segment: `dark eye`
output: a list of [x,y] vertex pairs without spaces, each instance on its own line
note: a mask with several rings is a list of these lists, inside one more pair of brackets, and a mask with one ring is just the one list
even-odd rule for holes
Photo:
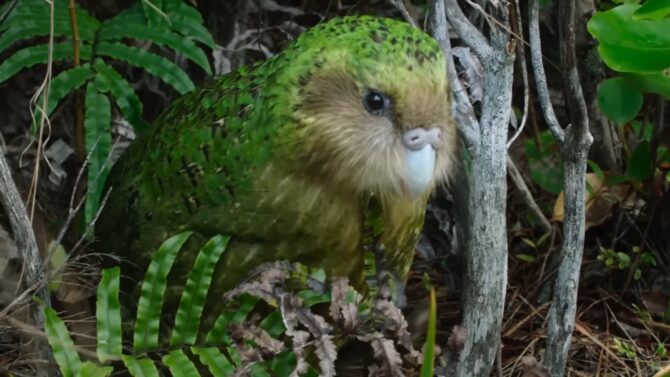
[[381,115],[389,106],[390,102],[386,95],[376,91],[369,91],[364,94],[363,102],[368,112],[375,115]]

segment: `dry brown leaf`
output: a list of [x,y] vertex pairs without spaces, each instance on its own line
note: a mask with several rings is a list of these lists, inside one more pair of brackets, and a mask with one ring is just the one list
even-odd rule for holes
[[460,325],[456,325],[452,327],[452,332],[449,337],[447,343],[447,348],[448,350],[457,354],[461,352],[465,345],[467,334],[466,328]]
[[642,292],[641,297],[642,302],[647,310],[653,315],[663,315],[668,309],[670,302],[670,298],[669,296],[657,291],[651,291],[647,292]]
[[351,332],[360,324],[358,309],[356,304],[347,300],[347,294],[349,290],[348,278],[337,278],[332,282],[331,299],[331,303],[329,308],[329,312],[332,318],[337,322],[341,323],[344,331]]
[[[588,173],[586,179],[590,187],[585,194],[586,206],[585,204],[586,229],[602,224],[605,221],[611,216],[614,204],[623,202],[626,199],[627,185],[623,184],[612,186],[606,186],[602,180],[594,173]],[[564,194],[562,191],[557,198],[554,207],[552,220],[562,222],[564,217]]]
[[404,377],[401,367],[402,367],[402,360],[399,353],[396,349],[394,343],[391,339],[385,338],[383,334],[379,332],[369,333],[371,334],[360,335],[356,337],[363,342],[369,343],[373,350],[374,355],[378,368],[370,368],[370,376],[399,377]]

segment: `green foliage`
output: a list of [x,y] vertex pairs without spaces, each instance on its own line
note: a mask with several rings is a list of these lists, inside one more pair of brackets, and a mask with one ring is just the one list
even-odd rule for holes
[[[105,162],[112,148],[110,132],[113,104],[117,107],[126,119],[141,133],[146,131],[146,125],[142,118],[142,105],[132,86],[106,61],[110,59],[124,61],[140,68],[160,79],[182,94],[194,89],[194,84],[183,70],[169,60],[147,49],[132,46],[127,43],[134,40],[144,41],[166,48],[185,57],[202,68],[207,74],[211,74],[211,68],[204,51],[195,43],[201,43],[213,48],[214,42],[211,35],[203,25],[203,20],[197,10],[180,0],[142,0],[108,20],[100,22],[79,6],[75,9],[80,40],[79,52],[82,65],[54,73],[45,116],[51,115],[62,100],[78,88],[86,86],[85,149],[92,153],[89,159],[88,189],[84,223],[89,224],[97,211],[102,185],[109,169]],[[6,52],[18,42],[50,35],[50,7],[42,0],[21,0],[0,28],[0,53]],[[53,46],[53,61],[58,62],[72,60],[74,55],[70,17],[66,0],[55,0],[53,30],[56,42]],[[7,81],[20,71],[38,64],[47,64],[49,52],[47,43],[18,49],[0,63],[0,83]]]
[[[260,266],[253,279],[228,292],[223,299],[233,304],[222,313],[204,338],[200,324],[204,303],[215,267],[227,247],[229,237],[214,236],[199,250],[182,294],[171,335],[159,332],[166,290],[166,279],[176,257],[192,233],[187,231],[167,239],[155,253],[142,282],[133,334],[133,347],[122,348],[122,327],[119,295],[121,270],[117,267],[104,270],[98,287],[96,312],[98,345],[96,362],[82,363],[65,324],[51,308],[44,309],[48,339],[62,374],[66,376],[107,376],[123,366],[131,376],[160,376],[159,371],[166,367],[173,376],[201,376],[205,367],[212,376],[228,376],[247,368],[252,376],[334,376],[334,361],[337,356],[332,326],[343,326],[341,339],[353,338],[371,344],[380,368],[399,368],[403,364],[394,342],[404,348],[417,369],[422,356],[411,346],[407,325],[399,309],[385,299],[366,300],[349,286],[346,278],[334,281],[329,292],[324,271],[281,262]],[[437,321],[435,295],[432,291],[423,375],[432,375]],[[330,305],[331,323],[309,309],[324,304]],[[306,349],[314,349],[320,372],[307,361]],[[296,286],[297,293],[286,289]]]
[[600,108],[607,117],[619,123],[625,123],[635,118],[641,106],[641,93],[656,93],[670,100],[670,32],[670,19],[666,17],[670,11],[670,0],[648,0],[642,4],[625,1],[620,5],[606,11],[596,13],[588,23],[588,30],[599,42],[599,53],[604,62],[612,69],[621,73],[620,77],[604,81],[599,90],[598,96]]
[[648,267],[653,267],[657,265],[656,259],[653,254],[642,250],[639,246],[634,246],[630,253],[618,252],[610,248],[600,247],[597,259],[602,262],[608,267],[612,267],[621,270],[632,269],[633,279],[637,281],[642,278],[643,268]]
[[632,89],[622,77],[605,80],[598,86],[598,103],[603,113],[612,120],[620,124],[623,124],[633,120],[641,108],[643,99],[641,93]]
[[433,368],[434,370],[434,359],[436,338],[437,320],[437,307],[435,289],[431,287],[430,292],[430,303],[427,333],[427,337],[423,352],[423,361],[420,373],[420,377],[430,377],[434,375]]
[[530,173],[532,180],[545,190],[553,194],[558,194],[562,191],[563,185],[563,171],[560,156],[559,147],[554,138],[549,131],[545,131],[539,134],[539,144],[534,140],[530,139],[525,143],[524,150],[530,166]]

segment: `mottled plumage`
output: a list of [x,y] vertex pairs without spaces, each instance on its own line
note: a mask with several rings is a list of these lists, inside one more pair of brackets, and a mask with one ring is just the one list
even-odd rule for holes
[[[231,242],[216,270],[214,284],[219,290],[233,287],[253,268],[268,260],[287,259],[325,268],[330,274],[350,276],[357,285],[362,285],[364,217],[372,204],[381,209],[382,237],[390,268],[401,280],[406,277],[423,220],[426,202],[432,188],[447,179],[456,148],[455,130],[450,114],[444,57],[436,42],[423,32],[399,21],[369,17],[347,17],[323,23],[301,35],[277,56],[219,78],[180,98],[155,122],[149,134],[133,143],[113,168],[106,185],[114,188],[96,230],[103,249],[127,258],[144,270],[153,252],[165,238],[187,229],[197,232],[191,248],[215,234],[231,235]],[[409,146],[415,140],[409,130],[431,130],[430,145]],[[186,255],[176,261],[181,271],[187,271],[195,255]],[[177,272],[171,284],[186,278]]]

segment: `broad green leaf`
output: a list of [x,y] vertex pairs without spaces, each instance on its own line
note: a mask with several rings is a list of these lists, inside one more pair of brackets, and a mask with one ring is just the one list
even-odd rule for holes
[[651,151],[649,143],[646,140],[639,143],[631,155],[627,165],[626,176],[627,176],[638,182],[642,182],[652,176],[654,169],[654,165],[652,159]]
[[119,43],[101,42],[97,47],[97,53],[101,55],[112,57],[112,58],[125,61],[129,64],[144,68],[147,72],[158,77],[173,87],[181,94],[191,91],[195,88],[194,84],[183,70],[168,60],[162,57],[138,48],[129,46]]
[[178,53],[186,57],[204,69],[207,74],[211,75],[212,73],[208,60],[204,52],[189,39],[183,37],[163,29],[155,29],[142,24],[126,23],[128,24],[119,24],[103,27],[100,33],[100,41],[117,40],[124,38],[133,38],[133,39],[150,41],[162,46],[166,46]]
[[[7,29],[0,37],[0,52],[2,52],[13,44],[21,40],[37,37],[49,35],[49,24],[45,22],[27,21],[19,27],[17,26]],[[54,34],[57,36],[66,34],[61,28],[60,33],[56,30]]]
[[82,365],[78,373],[78,377],[106,377],[110,375],[115,369],[111,366],[101,366],[93,363],[89,361],[85,361]]
[[45,322],[44,326],[48,341],[52,349],[54,357],[58,365],[63,377],[75,377],[80,369],[82,364],[69,332],[63,321],[52,308],[46,307],[44,309]]
[[214,269],[227,245],[230,237],[219,236],[215,236],[208,241],[199,252],[189,276],[183,292],[176,316],[174,328],[172,332],[171,345],[193,345],[197,338],[201,315],[205,304],[205,300],[207,295],[214,271]]
[[[80,87],[93,77],[94,73],[89,64],[85,64],[78,67],[76,67],[63,71],[54,77],[51,82],[51,88],[49,94],[49,99],[47,113],[50,116],[62,99],[74,90]],[[41,100],[37,103],[41,103]]]
[[173,377],[199,377],[200,375],[197,369],[193,363],[188,357],[181,349],[170,351],[170,352],[162,358],[163,363],[167,365]]
[[212,36],[208,29],[204,26],[204,22],[201,15],[198,10],[188,5],[182,1],[169,1],[165,9],[171,21],[171,29],[202,43],[213,49],[216,45]]
[[206,366],[214,377],[225,377],[233,375],[235,370],[234,366],[230,362],[224,354],[216,347],[194,347],[190,350],[199,357],[201,363]]
[[654,20],[633,20],[633,13],[641,7],[637,5],[625,4],[604,12],[597,12],[588,23],[588,30],[599,42],[599,52],[605,63],[612,69],[622,72],[653,73],[667,69],[670,65],[670,19]]
[[647,0],[640,8],[635,11],[633,15],[634,19],[642,19],[659,20],[665,18],[670,12],[670,0]]
[[134,348],[135,352],[145,351],[154,348],[158,347],[159,328],[161,313],[166,287],[166,279],[177,254],[192,232],[183,232],[170,238],[163,243],[154,255],[145,275],[141,288],[141,292],[137,310],[137,319],[135,324],[134,339]]
[[[272,372],[273,376],[282,377],[289,377],[295,369],[297,362],[296,358],[294,353],[290,351],[286,352],[283,352],[274,357],[269,361],[265,363]],[[306,377],[306,374],[301,374],[302,377]]]
[[[4,82],[21,70],[37,64],[43,64],[47,63],[48,57],[48,44],[30,46],[18,51],[5,60],[0,65],[0,83]],[[53,49],[53,57],[54,61],[58,61],[71,58],[73,53],[72,47],[72,43],[63,42],[54,44]],[[90,59],[91,53],[91,46],[83,45],[81,51],[81,58],[84,60]]]
[[133,377],[160,377],[156,366],[153,360],[145,358],[139,359],[132,356],[122,355],[122,359],[125,366]]
[[620,124],[624,124],[635,118],[641,108],[643,99],[641,93],[630,88],[623,78],[618,77],[603,81],[598,87],[598,92],[597,96],[599,107],[603,113],[610,119]]
[[436,297],[434,288],[431,288],[429,297],[430,301],[426,340],[423,351],[423,361],[420,373],[420,377],[433,377],[435,346],[436,338],[437,318],[436,314],[437,310]]
[[112,141],[110,128],[111,124],[111,106],[109,100],[106,95],[99,92],[94,80],[87,85],[85,103],[85,116],[84,120],[85,146],[86,150],[89,155],[86,201],[84,214],[85,224],[90,224],[94,217],[99,207],[99,202],[102,196],[105,181],[111,167],[107,160],[112,148]]
[[97,354],[98,358],[101,362],[105,362],[109,360],[119,360],[122,353],[122,331],[121,308],[119,300],[120,267],[102,270],[102,278],[98,286],[97,293],[96,309],[97,331]]
[[606,177],[603,171],[596,162],[591,160],[587,160],[587,162],[589,166],[592,170],[593,172],[600,181],[605,181]]
[[257,297],[245,294],[238,297],[237,302],[239,308],[235,311],[227,311],[221,314],[217,319],[214,325],[207,335],[206,338],[206,343],[211,344],[217,344],[221,343],[226,344],[231,344],[232,341],[227,334],[227,327],[229,323],[239,323],[243,322],[255,307],[259,301]]
[[645,93],[655,93],[663,96],[666,100],[670,100],[670,69],[666,69],[666,70],[654,73],[647,74],[627,73],[621,73],[621,75],[631,87]]
[[146,131],[147,125],[145,121],[141,118],[142,110],[142,104],[134,90],[128,81],[110,66],[104,63],[101,59],[97,59],[95,63],[95,68],[98,73],[98,78],[105,81],[116,103],[126,119],[133,125],[138,133],[142,133]]
[[251,366],[251,376],[254,377],[272,377],[272,376],[267,369],[267,368],[264,364],[256,363]]

